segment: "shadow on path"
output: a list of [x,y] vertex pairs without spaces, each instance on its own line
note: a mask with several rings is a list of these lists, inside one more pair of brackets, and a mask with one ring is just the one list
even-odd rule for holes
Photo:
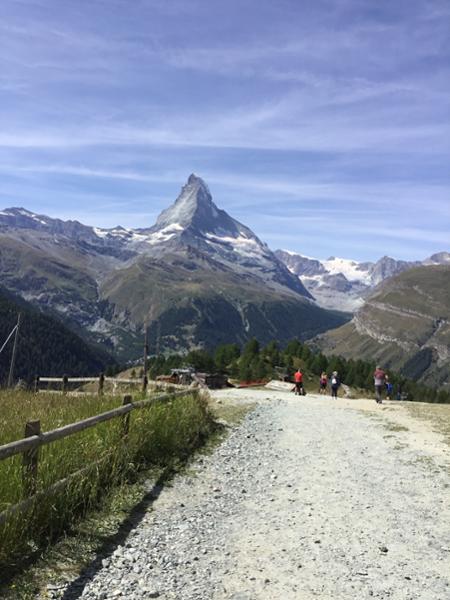
[[118,546],[123,545],[131,531],[142,521],[148,510],[158,498],[164,488],[164,484],[170,477],[173,471],[167,470],[161,474],[152,487],[144,496],[140,502],[133,508],[129,515],[121,524],[117,532],[106,540],[97,550],[96,557],[84,568],[76,579],[69,584],[60,600],[75,600],[80,597],[86,586],[102,568],[102,561],[112,555]]

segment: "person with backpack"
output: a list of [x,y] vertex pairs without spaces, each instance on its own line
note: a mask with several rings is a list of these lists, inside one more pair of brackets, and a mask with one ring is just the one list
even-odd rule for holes
[[319,382],[319,394],[325,394],[327,389],[328,378],[326,373],[324,372],[322,372]]
[[337,371],[333,371],[333,372],[330,379],[331,389],[331,397],[337,399],[338,395],[338,390],[340,386],[341,383]]
[[375,370],[373,375],[374,379],[375,394],[376,398],[375,398],[377,403],[382,403],[382,397],[386,382],[386,374],[382,368],[378,365]]
[[305,391],[303,385],[303,375],[300,369],[300,368],[295,372],[294,377],[295,387],[294,389],[295,395],[305,395]]

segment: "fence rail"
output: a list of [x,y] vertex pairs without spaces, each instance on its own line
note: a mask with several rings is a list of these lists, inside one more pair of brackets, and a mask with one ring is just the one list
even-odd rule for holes
[[[115,390],[118,384],[137,384],[142,386],[143,393],[147,390],[148,380],[146,376],[139,378],[121,378],[107,377],[102,373],[96,377],[71,377],[64,375],[61,377],[35,376],[34,389],[37,394],[40,390],[40,387],[42,383],[60,384],[61,388],[60,392],[67,393],[69,384],[74,383],[98,383],[98,388],[97,389],[100,396],[103,392],[105,382],[113,383]],[[56,391],[54,390],[44,390],[47,391]]]
[[44,493],[57,489],[64,485],[75,476],[82,473],[83,469],[67,476],[63,479],[56,482],[46,489],[36,493],[39,453],[40,447],[62,439],[110,420],[121,417],[123,418],[123,435],[127,436],[129,429],[129,415],[133,410],[146,408],[156,403],[170,400],[175,397],[186,396],[189,392],[185,390],[175,392],[158,394],[152,397],[133,402],[131,395],[125,395],[121,406],[47,432],[40,432],[40,421],[28,421],[25,426],[25,438],[0,446],[0,461],[19,454],[23,455],[22,467],[23,471],[24,492],[25,498],[17,504],[9,507],[0,514],[0,524],[17,511],[24,510],[36,499]]

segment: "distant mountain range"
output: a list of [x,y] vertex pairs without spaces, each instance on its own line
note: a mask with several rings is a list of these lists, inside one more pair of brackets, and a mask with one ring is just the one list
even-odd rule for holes
[[[17,208],[0,211],[0,274],[2,285],[34,306],[58,316],[74,332],[90,342],[99,343],[121,361],[142,356],[143,332],[147,326],[151,351],[183,351],[197,347],[213,348],[220,343],[244,343],[253,336],[263,343],[275,339],[282,343],[295,337],[314,341],[324,352],[378,360],[428,383],[445,384],[450,374],[447,366],[449,354],[448,313],[450,253],[440,252],[423,261],[410,262],[384,257],[376,262],[360,262],[332,257],[327,260],[320,260],[286,251],[273,252],[247,227],[216,206],[204,180],[191,174],[174,203],[162,212],[153,226],[137,229],[89,227],[75,221],[64,221]],[[100,364],[95,362],[88,361],[95,371]]]
[[[422,266],[411,268],[386,280],[375,289],[348,324],[320,335],[313,344],[327,354],[338,354],[348,358],[359,358],[376,361],[383,365],[400,371],[406,376],[433,386],[449,386],[450,380],[450,264]],[[447,255],[440,255],[438,259],[448,263]]]
[[345,259],[332,257],[326,260],[315,259],[284,250],[278,250],[274,253],[288,268],[291,272],[299,277],[307,289],[314,297],[319,305],[326,308],[352,312],[362,307],[369,294],[382,282],[391,277],[409,269],[420,266],[445,265],[450,265],[450,253],[446,252],[437,253],[422,261],[408,261],[396,260],[387,256],[382,257],[376,262],[361,262]]
[[142,333],[147,323],[152,351],[168,349],[180,351],[199,346],[215,347],[218,343],[233,342],[243,343],[253,336],[264,342],[275,338],[282,342],[295,337],[306,339],[349,320],[345,315],[319,307],[297,276],[250,230],[215,205],[207,186],[198,176],[191,175],[174,204],[162,212],[154,226],[135,230],[118,227],[111,229],[89,227],[74,221],[63,221],[36,214],[21,208],[10,208],[0,212],[0,276],[4,285],[35,305],[55,311],[74,329],[91,339],[102,343],[121,359],[136,358],[142,354]]

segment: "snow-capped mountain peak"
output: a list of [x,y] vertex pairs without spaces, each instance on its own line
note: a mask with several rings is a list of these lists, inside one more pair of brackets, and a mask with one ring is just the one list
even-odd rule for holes
[[218,208],[213,201],[209,188],[203,180],[195,174],[191,174],[175,202],[160,214],[154,226],[145,230],[138,230],[140,234],[145,235],[147,244],[153,246],[170,241],[186,244],[221,253],[235,252],[239,255],[258,255],[262,258],[270,251],[265,243],[261,242],[249,228],[229,216],[227,212]]
[[278,250],[274,253],[282,260],[293,274],[297,275],[308,290],[322,307],[355,312],[364,302],[364,298],[371,292],[374,287],[393,276],[413,267],[424,265],[450,264],[450,253],[446,252],[436,253],[424,261],[411,261],[397,260],[385,255],[376,262],[360,262],[353,260],[335,257],[331,257],[326,260],[315,259],[291,252]]
[[48,225],[48,218],[34,213],[26,209],[19,207],[12,207],[0,211],[0,216],[6,217],[10,219],[15,225],[19,226],[24,226],[25,223],[32,224],[33,222],[39,225]]
[[219,209],[213,201],[211,193],[205,182],[195,174],[191,174],[174,203],[160,214],[154,227],[134,231],[144,238],[133,246],[139,252],[159,257],[169,253],[184,253],[187,249],[192,248],[240,273],[263,278],[268,286],[288,288],[295,292],[308,297],[308,293],[298,279],[292,275],[267,246],[247,227],[230,216],[226,211]]
[[424,261],[424,264],[428,265],[441,265],[450,264],[450,253],[445,251],[443,252],[439,252],[434,254]]
[[368,263],[360,263],[360,262],[348,259],[335,257],[331,257],[326,260],[320,261],[321,263],[329,274],[334,275],[340,274],[344,275],[347,280],[352,282],[355,281],[367,284],[370,284],[370,272],[366,265]]
[[209,189],[205,182],[199,177],[192,173],[181,191],[175,202],[160,214],[155,225],[151,230],[160,230],[174,224],[178,224],[183,228],[193,226],[200,230],[206,231],[215,230],[217,227],[223,212],[219,210],[214,203]]

